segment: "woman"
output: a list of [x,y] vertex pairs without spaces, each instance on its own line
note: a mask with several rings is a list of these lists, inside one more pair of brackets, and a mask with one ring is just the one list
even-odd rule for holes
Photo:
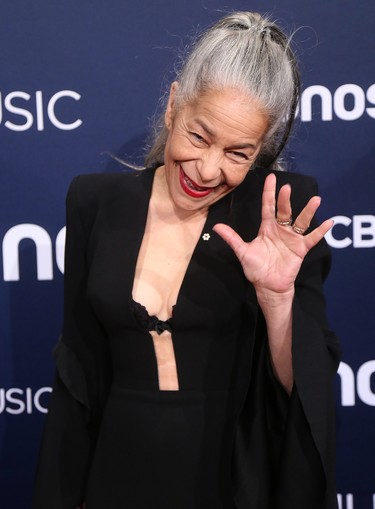
[[88,175],[75,178],[68,193],[64,329],[55,353],[57,373],[42,449],[34,508],[72,509],[85,504],[86,509],[232,509],[330,509],[336,507],[334,482],[332,378],[337,367],[337,339],[327,328],[321,284],[329,268],[329,256],[323,237],[332,225],[330,220],[317,226],[313,217],[320,203],[313,179],[275,170],[293,121],[298,98],[299,78],[289,41],[277,26],[256,13],[230,13],[208,30],[196,44],[176,81],[172,84],[163,120],[148,158],[148,168],[135,174]]

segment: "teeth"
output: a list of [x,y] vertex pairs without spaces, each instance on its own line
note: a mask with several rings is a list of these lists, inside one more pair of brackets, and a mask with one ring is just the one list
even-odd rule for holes
[[204,191],[207,189],[205,188],[197,187],[193,185],[192,181],[186,176],[188,175],[184,175],[184,179],[189,188],[193,189],[192,190],[200,191]]

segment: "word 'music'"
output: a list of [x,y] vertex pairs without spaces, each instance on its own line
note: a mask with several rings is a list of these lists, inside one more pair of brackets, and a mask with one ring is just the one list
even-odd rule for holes
[[59,130],[73,130],[78,128],[82,123],[81,118],[65,118],[71,116],[70,112],[67,113],[71,106],[70,101],[78,101],[82,98],[78,92],[71,90],[62,90],[55,93],[50,97],[46,97],[40,89],[32,94],[22,91],[13,91],[4,96],[0,91],[0,124],[12,131],[26,131],[35,126],[37,131],[44,131],[47,122]]
[[0,388],[0,414],[6,413],[14,415],[24,414],[31,414],[35,411],[42,413],[47,413],[48,411],[47,407],[48,397],[47,397],[52,391],[52,387],[42,387],[34,391],[32,388],[28,387],[24,389],[15,387],[6,389],[4,388]]

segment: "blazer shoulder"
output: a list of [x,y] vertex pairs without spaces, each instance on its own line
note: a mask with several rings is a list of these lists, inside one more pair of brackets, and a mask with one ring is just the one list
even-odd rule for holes
[[119,200],[124,202],[130,199],[134,200],[139,198],[151,184],[153,173],[151,169],[118,172],[108,173],[93,173],[78,175],[72,181],[69,187],[67,197],[67,204],[74,202],[78,206],[83,208],[92,207],[102,207],[109,203],[114,203]]

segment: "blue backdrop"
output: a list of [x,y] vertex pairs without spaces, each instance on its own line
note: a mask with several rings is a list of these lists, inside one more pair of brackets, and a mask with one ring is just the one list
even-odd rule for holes
[[333,268],[326,286],[331,324],[342,340],[343,360],[337,377],[338,455],[337,475],[340,509],[375,509],[375,420],[374,283],[375,213],[374,209],[375,99],[374,51],[375,45],[375,5],[373,0],[313,0],[233,1],[225,3],[215,0],[145,0],[134,2],[127,0],[37,0],[33,2],[12,0],[2,2],[0,9],[0,238],[2,243],[0,295],[0,504],[2,509],[28,509],[30,502],[35,463],[53,372],[53,365],[50,353],[59,335],[62,317],[62,278],[64,231],[64,201],[68,185],[74,175],[87,172],[119,171],[120,167],[108,153],[138,161],[158,99],[173,76],[173,65],[179,49],[202,27],[217,19],[228,9],[257,10],[270,13],[291,29],[297,29],[295,40],[302,67],[303,89],[298,125],[288,152],[290,169],[315,176],[319,182],[323,200],[320,217],[336,217],[336,224],[327,239],[333,250]]

